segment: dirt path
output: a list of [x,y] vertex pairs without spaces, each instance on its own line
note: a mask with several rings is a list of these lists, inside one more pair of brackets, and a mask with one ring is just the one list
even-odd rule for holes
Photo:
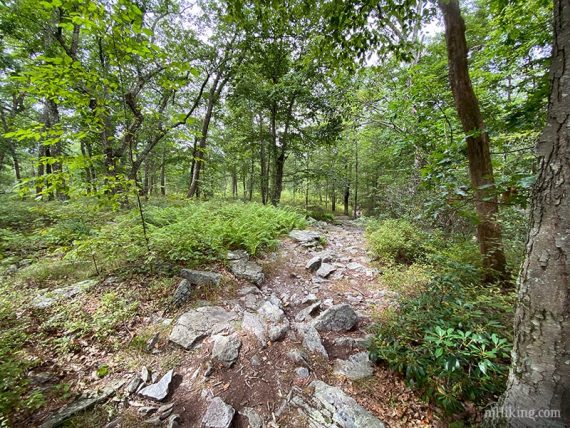
[[[241,278],[228,294],[214,303],[204,301],[202,307],[191,309],[187,304],[176,313],[172,325],[165,330],[173,344],[163,341],[157,354],[163,362],[172,359],[175,375],[170,385],[168,395],[160,404],[143,398],[135,392],[123,400],[123,409],[114,426],[127,427],[140,425],[177,427],[309,427],[313,428],[437,426],[428,407],[409,390],[397,376],[369,361],[366,348],[374,318],[393,301],[393,295],[379,285],[378,272],[367,254],[363,229],[346,218],[334,224],[317,223],[307,231],[297,231],[296,239],[288,237],[281,241],[276,251],[256,261],[263,269],[265,279],[258,288]],[[157,408],[165,403],[174,405],[166,414],[180,417],[161,420]],[[252,265],[243,265],[242,269],[251,270]]]

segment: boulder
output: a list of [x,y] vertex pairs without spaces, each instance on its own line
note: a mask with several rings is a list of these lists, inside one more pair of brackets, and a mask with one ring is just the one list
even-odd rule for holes
[[235,409],[231,406],[227,404],[219,397],[215,397],[210,403],[202,420],[202,426],[205,428],[229,428],[235,414]]
[[187,269],[181,269],[181,276],[185,279],[191,284],[199,287],[204,286],[219,286],[222,279],[222,275],[218,273],[205,271],[199,271]]
[[350,356],[347,360],[336,360],[334,368],[334,374],[343,376],[353,380],[358,380],[373,376],[373,367],[371,361],[370,361],[368,352],[361,352]]
[[351,306],[347,304],[338,304],[340,305],[335,305],[329,308],[322,313],[314,320],[313,325],[318,331],[334,331],[338,332],[343,331],[348,331],[352,329],[356,326],[358,320],[358,316]]
[[207,306],[198,308],[185,313],[179,317],[169,337],[170,340],[186,349],[191,349],[198,340],[214,332],[229,326],[230,322],[235,319],[236,315],[223,309],[222,307],[214,306]]
[[154,383],[140,390],[138,394],[147,398],[152,399],[157,401],[161,401],[165,399],[168,394],[170,384],[172,380],[173,370],[171,369],[156,383]]
[[242,343],[240,339],[236,333],[235,333],[228,336],[218,335],[213,336],[214,344],[212,351],[212,357],[227,367],[231,367],[235,362],[237,360]]

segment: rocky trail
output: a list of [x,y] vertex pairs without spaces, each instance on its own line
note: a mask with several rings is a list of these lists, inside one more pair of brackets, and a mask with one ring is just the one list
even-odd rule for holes
[[[147,346],[166,358],[172,352],[179,352],[177,363],[169,372],[154,372],[145,366],[101,393],[70,405],[87,407],[107,399],[114,394],[121,413],[108,427],[143,426],[225,428],[230,427],[268,427],[354,428],[436,426],[429,409],[407,388],[399,378],[385,369],[372,363],[366,350],[373,320],[385,308],[394,303],[394,295],[379,286],[377,270],[366,253],[362,227],[346,218],[334,224],[317,222],[307,231],[292,231],[275,252],[253,262],[242,250],[228,254],[228,265],[238,284],[227,295],[215,302],[191,302],[194,287],[215,286],[226,281],[220,273],[182,270],[182,279],[173,297],[172,318],[164,314],[155,321],[166,325],[164,338],[154,337]],[[69,415],[69,407],[46,421],[43,428],[55,426]]]

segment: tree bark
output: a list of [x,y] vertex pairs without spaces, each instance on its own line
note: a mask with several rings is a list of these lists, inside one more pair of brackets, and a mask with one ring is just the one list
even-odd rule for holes
[[565,97],[570,91],[570,0],[556,0],[554,8],[554,37],[553,58],[551,66],[551,89],[546,126],[538,142],[537,151],[540,161],[540,171],[533,192],[529,233],[526,248],[526,257],[520,274],[517,307],[514,326],[515,334],[512,364],[506,391],[500,404],[503,409],[537,409],[559,410],[561,416],[552,418],[507,418],[508,425],[514,427],[557,427],[570,426],[570,228],[570,104]]
[[477,236],[485,272],[484,282],[509,279],[505,256],[502,245],[501,227],[498,221],[498,207],[495,189],[488,134],[487,134],[477,98],[474,92],[469,74],[467,57],[468,51],[465,35],[465,25],[460,10],[458,0],[440,0],[439,5],[444,18],[449,70],[449,79],[458,115],[467,138],[467,151],[471,183],[474,191],[476,212],[478,216]]

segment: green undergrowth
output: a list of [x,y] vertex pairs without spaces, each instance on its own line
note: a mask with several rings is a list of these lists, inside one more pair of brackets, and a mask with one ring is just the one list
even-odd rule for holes
[[[41,371],[46,358],[50,361],[83,352],[86,346],[112,353],[145,348],[131,336],[132,322],[165,308],[176,282],[172,275],[178,272],[180,267],[196,267],[225,261],[228,250],[245,248],[252,256],[275,247],[279,237],[293,228],[305,228],[305,218],[301,211],[258,204],[223,201],[193,202],[165,198],[143,204],[144,229],[140,211],[136,205],[127,208],[109,205],[95,199],[41,202],[0,196],[0,426],[9,426],[30,416],[55,396],[61,398],[54,388],[43,391],[33,386],[27,374],[36,369]],[[61,300],[48,309],[32,309],[29,304],[38,294],[96,277],[101,280],[97,286],[83,293],[80,298]],[[201,290],[200,298],[207,298],[208,290]],[[106,369],[96,371],[99,376],[108,375]],[[102,281],[112,275],[113,281]]]
[[462,403],[469,401],[481,406],[495,400],[503,390],[510,362],[511,334],[514,300],[514,293],[506,293],[498,287],[480,284],[481,270],[476,244],[472,241],[455,237],[443,238],[439,233],[424,230],[405,220],[387,220],[380,222],[369,222],[367,234],[370,251],[377,257],[382,266],[381,284],[399,293],[398,305],[382,312],[375,328],[375,336],[370,349],[374,358],[385,363],[392,369],[402,374],[409,385],[417,389],[427,401],[434,403],[446,413],[454,413],[463,410]]

